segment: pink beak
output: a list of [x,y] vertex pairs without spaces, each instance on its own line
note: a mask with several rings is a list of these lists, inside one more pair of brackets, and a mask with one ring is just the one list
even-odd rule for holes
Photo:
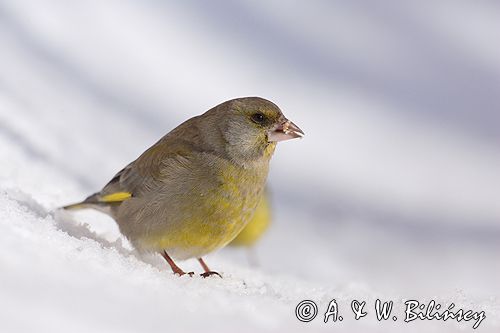
[[305,134],[299,127],[289,120],[285,119],[285,121],[274,128],[268,132],[268,142],[278,142],[296,138],[302,138]]

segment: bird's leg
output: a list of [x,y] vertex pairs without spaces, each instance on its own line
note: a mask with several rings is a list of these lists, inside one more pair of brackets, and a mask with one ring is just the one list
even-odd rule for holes
[[194,272],[185,273],[181,268],[176,265],[172,258],[168,255],[166,251],[164,250],[165,251],[161,252],[162,257],[165,259],[170,266],[175,275],[176,274],[180,276],[187,274],[191,276],[194,275]]
[[205,278],[213,275],[217,275],[222,278],[222,277],[218,272],[212,271],[211,271],[207,265],[203,260],[202,258],[198,258],[198,260],[200,264],[204,270],[204,273],[200,274],[201,276]]

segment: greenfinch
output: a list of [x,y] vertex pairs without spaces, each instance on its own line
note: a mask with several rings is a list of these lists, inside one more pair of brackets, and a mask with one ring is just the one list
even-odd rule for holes
[[88,197],[82,202],[63,207],[67,209],[93,208],[109,215],[117,222],[120,231],[139,252],[159,252],[170,266],[174,274],[182,275],[187,274],[173,261],[197,258],[204,271],[203,277],[220,274],[209,269],[201,257],[225,246],[234,239],[251,219],[262,196],[268,173],[270,160],[278,142],[304,136],[302,130],[286,118],[274,103],[260,97],[247,97],[230,100],[218,105],[201,115],[189,119],[168,133],[136,159],[120,171],[98,192]]

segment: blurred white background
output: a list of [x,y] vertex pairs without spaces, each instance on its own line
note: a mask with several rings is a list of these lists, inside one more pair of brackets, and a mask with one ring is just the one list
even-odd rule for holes
[[[198,1],[28,1],[0,1],[0,189],[20,191],[46,210],[77,200],[99,189],[120,169],[177,124],[230,98],[259,95],[273,101],[306,132],[305,140],[281,143],[273,160],[270,183],[275,211],[274,224],[257,249],[263,272],[293,276],[332,287],[355,282],[377,291],[394,292],[403,297],[440,295],[451,300],[458,293],[492,301],[498,311],[500,235],[500,4],[493,1],[294,1]],[[111,221],[87,212],[78,218],[112,241],[118,237]],[[230,251],[212,256],[215,263],[238,262],[244,258]]]

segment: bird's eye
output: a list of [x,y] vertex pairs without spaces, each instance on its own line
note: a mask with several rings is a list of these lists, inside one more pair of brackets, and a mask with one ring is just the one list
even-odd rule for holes
[[265,118],[265,116],[261,113],[256,113],[251,116],[252,120],[256,123],[261,124],[264,122]]

